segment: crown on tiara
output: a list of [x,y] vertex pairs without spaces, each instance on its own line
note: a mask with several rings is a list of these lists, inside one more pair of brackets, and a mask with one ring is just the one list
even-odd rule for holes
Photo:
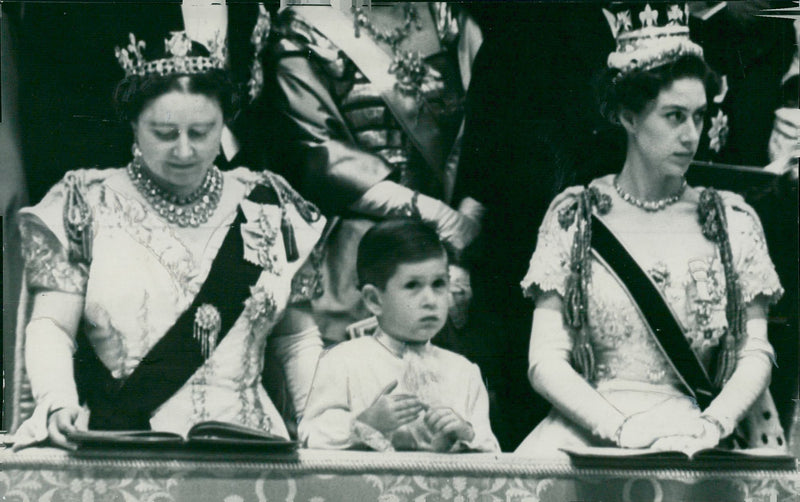
[[174,74],[194,74],[203,73],[213,69],[225,69],[226,51],[225,44],[217,32],[216,37],[205,44],[209,51],[210,56],[188,56],[192,46],[192,41],[185,31],[171,32],[171,37],[164,40],[166,57],[147,61],[141,52],[146,46],[144,41],[137,41],[133,34],[129,33],[129,44],[126,48],[115,47],[115,54],[126,76],[150,76],[154,75],[163,76]]
[[703,49],[691,40],[689,34],[689,13],[687,3],[657,3],[655,10],[650,3],[634,4],[625,10],[621,9],[614,13],[603,9],[616,42],[616,50],[608,56],[608,67],[620,70],[618,78],[636,70],[648,70],[670,62],[684,55],[691,54],[703,58]]

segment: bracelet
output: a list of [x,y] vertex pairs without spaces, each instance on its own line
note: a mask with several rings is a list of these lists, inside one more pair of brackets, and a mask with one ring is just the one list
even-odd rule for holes
[[415,190],[412,196],[410,203],[410,217],[417,220],[422,220],[422,216],[418,206],[418,200],[421,192]]
[[713,425],[718,429],[720,438],[724,438],[726,435],[726,431],[723,425],[719,420],[712,416],[704,414],[700,416],[700,419],[705,421]]
[[622,422],[616,430],[612,438],[615,444],[620,447],[623,447],[621,443],[621,436],[623,428],[630,418],[630,416],[626,416]]
[[423,219],[418,206],[418,201],[420,194],[418,191],[414,191],[409,202],[405,203],[398,207],[390,208],[385,215],[392,218],[406,218],[423,221]]

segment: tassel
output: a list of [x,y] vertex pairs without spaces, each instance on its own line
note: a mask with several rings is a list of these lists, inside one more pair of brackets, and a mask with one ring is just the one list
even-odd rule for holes
[[587,339],[586,334],[580,335],[581,342],[576,344],[572,354],[574,367],[586,378],[589,379],[593,378],[594,372],[594,357],[592,348]]
[[715,378],[715,384],[719,389],[725,384],[732,374],[736,366],[735,353],[735,338],[730,329],[724,338],[723,343],[718,356],[718,369]]
[[354,30],[354,34],[355,38],[360,38],[360,32],[359,17],[361,12],[361,8],[355,6],[355,3],[352,8],[353,14]]
[[565,290],[564,307],[563,312],[567,326],[573,329],[580,329],[581,325],[581,303],[579,287],[580,282],[580,278],[577,273],[572,272],[568,277]]
[[295,237],[294,228],[285,212],[284,211],[281,221],[281,233],[283,238],[286,256],[288,262],[293,262],[299,259],[299,253]]
[[82,253],[84,258],[87,263],[91,263],[92,259],[93,230],[91,224],[87,224],[83,229],[81,233],[81,243]]

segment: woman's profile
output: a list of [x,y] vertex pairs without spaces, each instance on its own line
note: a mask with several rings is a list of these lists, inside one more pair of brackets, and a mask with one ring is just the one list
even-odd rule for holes
[[609,446],[691,451],[733,443],[738,425],[749,413],[758,412],[758,421],[748,421],[758,446],[785,448],[783,433],[767,390],[774,353],[767,339],[766,310],[783,292],[768,253],[760,222],[754,211],[736,194],[688,186],[684,176],[698,148],[707,105],[718,91],[718,79],[703,60],[701,47],[690,41],[686,10],[675,4],[639,5],[606,12],[618,43],[599,86],[603,115],[624,129],[627,140],[626,158],[618,173],[595,179],[587,188],[569,189],[553,201],[540,229],[538,243],[521,286],[536,302],[530,340],[528,377],[534,388],[551,402],[555,408],[516,450],[527,456],[563,458],[562,447]]

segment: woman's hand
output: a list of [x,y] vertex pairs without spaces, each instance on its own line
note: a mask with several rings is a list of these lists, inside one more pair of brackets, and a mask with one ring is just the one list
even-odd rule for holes
[[449,316],[454,325],[458,329],[462,328],[467,324],[469,306],[473,295],[470,280],[469,272],[465,269],[457,265],[450,265],[449,268],[451,302],[449,310]]
[[358,420],[372,427],[388,437],[396,429],[415,420],[426,407],[417,397],[409,394],[401,394],[391,395],[392,391],[397,387],[397,381],[393,381],[381,391],[371,406],[358,415]]
[[669,451],[681,451],[690,456],[700,450],[717,447],[721,438],[721,432],[719,427],[714,423],[704,418],[698,418],[698,425],[702,431],[699,436],[685,435],[670,436],[662,438],[654,442],[651,447],[655,449]]
[[453,445],[460,440],[467,442],[471,441],[475,435],[473,430],[470,424],[456,413],[450,408],[440,407],[431,409],[426,414],[424,420],[426,425],[433,435],[434,438],[432,442],[435,451],[445,452],[450,450]]
[[71,433],[81,428],[78,421],[81,412],[80,408],[71,406],[58,409],[50,413],[48,417],[47,426],[49,437],[54,445],[65,448],[74,450],[77,446],[68,440],[67,436]]
[[690,408],[687,401],[683,398],[675,398],[666,400],[660,404],[646,411],[629,416],[621,425],[617,438],[618,446],[625,448],[644,448],[652,446],[658,440],[673,436],[683,436],[698,437],[703,433],[704,421],[700,419],[700,411],[695,408]]

